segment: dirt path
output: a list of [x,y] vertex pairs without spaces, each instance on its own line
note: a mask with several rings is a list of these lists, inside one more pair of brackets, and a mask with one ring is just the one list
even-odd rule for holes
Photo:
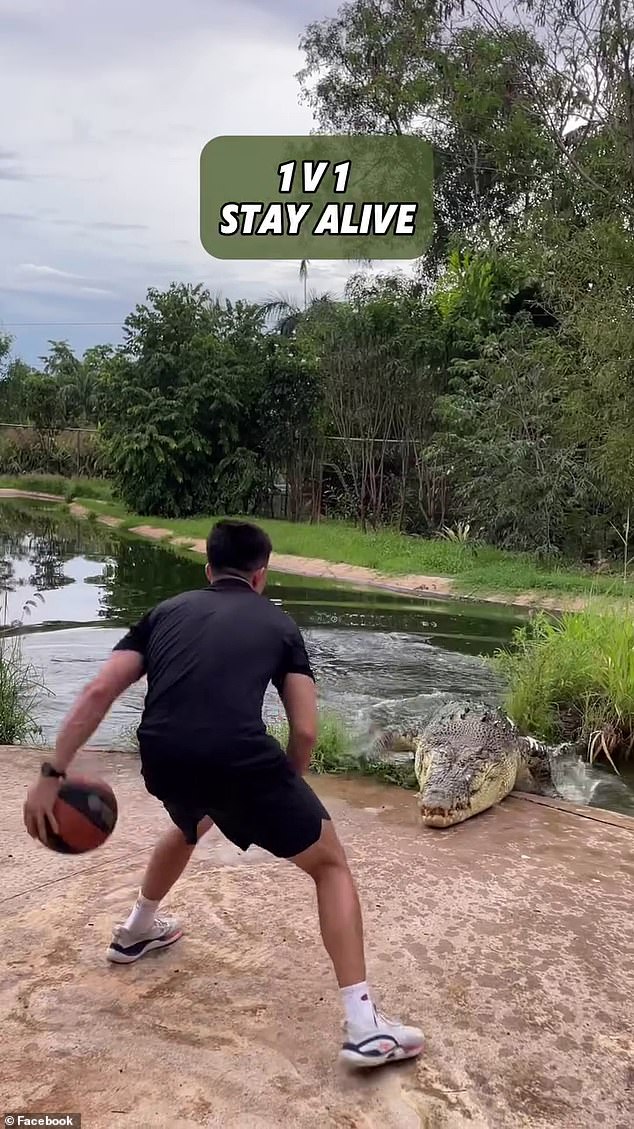
[[81,1112],[85,1129],[285,1129],[392,1129],[629,1129],[634,1123],[634,994],[633,820],[606,824],[516,798],[450,832],[425,831],[417,824],[412,796],[368,782],[321,780],[316,785],[339,827],[357,876],[365,909],[370,977],[386,1010],[419,1020],[427,1033],[427,1053],[417,1062],[359,1077],[340,1070],[335,1059],[341,1034],[337,989],[320,944],[311,883],[258,849],[242,854],[212,831],[165,905],[184,920],[183,942],[129,967],[110,967],[103,958],[112,924],[127,913],[153,841],[168,819],[142,788],[134,756],[84,752],[77,768],[109,779],[119,799],[120,820],[111,841],[92,855],[76,858],[50,854],[27,838],[20,818],[24,792],[34,775],[38,752],[1,748],[5,784],[0,797],[0,895],[3,930],[0,1022],[3,1035],[0,1109],[31,1113]]
[[[499,594],[466,596],[456,591],[455,581],[451,577],[418,575],[391,576],[370,568],[326,561],[322,559],[272,553],[271,567],[274,571],[352,584],[358,587],[368,587],[416,597],[429,596],[442,596],[467,601],[479,601],[511,606],[558,611],[581,611],[589,602],[590,597],[547,597],[531,591],[516,596]],[[147,539],[167,542],[176,546],[186,547],[203,556],[206,551],[205,541],[184,537],[174,537],[168,528],[141,525],[128,530],[133,534]],[[61,502],[59,497],[4,488],[0,490],[0,498],[22,497]],[[97,512],[96,519],[99,523],[116,528],[124,525],[121,519]],[[77,503],[73,503],[68,507],[75,517],[86,518],[94,512]]]

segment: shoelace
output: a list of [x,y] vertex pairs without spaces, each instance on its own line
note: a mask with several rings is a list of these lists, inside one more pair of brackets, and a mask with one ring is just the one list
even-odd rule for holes
[[[156,917],[151,927],[147,930],[143,931],[142,935],[149,933],[154,929],[158,929],[162,931],[168,930],[170,926],[169,920],[160,917]],[[115,927],[114,934],[119,934],[126,929],[124,925],[125,924],[121,923]]]

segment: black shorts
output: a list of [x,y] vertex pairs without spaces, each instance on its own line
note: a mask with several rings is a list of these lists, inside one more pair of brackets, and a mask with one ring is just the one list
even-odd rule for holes
[[287,771],[273,771],[270,781],[259,779],[257,788],[252,787],[248,771],[240,776],[229,790],[224,782],[215,795],[213,788],[205,789],[210,797],[208,801],[159,797],[174,824],[180,828],[189,844],[197,843],[197,826],[204,817],[210,817],[226,838],[245,851],[252,845],[257,845],[278,858],[292,858],[314,845],[321,836],[323,820],[330,820],[329,813],[305,780],[289,767]]

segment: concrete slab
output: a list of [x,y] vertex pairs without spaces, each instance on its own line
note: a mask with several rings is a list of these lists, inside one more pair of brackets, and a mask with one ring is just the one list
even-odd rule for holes
[[634,820],[615,826],[514,796],[489,813],[448,831],[427,831],[418,826],[412,796],[366,781],[319,780],[317,788],[333,811],[357,876],[365,912],[370,978],[386,1010],[421,1022],[429,1039],[426,1054],[417,1062],[359,1077],[342,1071],[336,1063],[341,1021],[331,970],[320,944],[310,881],[257,849],[243,855],[212,832],[165,906],[182,916],[187,932],[181,943],[134,966],[113,968],[103,960],[112,922],[126,915],[154,838],[168,822],[160,806],[142,791],[136,759],[129,754],[84,753],[80,767],[110,779],[120,801],[120,822],[110,842],[92,855],[74,858],[50,854],[29,839],[21,824],[21,803],[39,755],[30,750],[4,749],[0,818],[0,900],[2,904],[4,973],[0,989],[0,1020],[3,1037],[0,1110],[82,1112],[84,1129],[221,1127],[225,1129],[262,1129],[292,1124],[299,1129],[547,1129],[630,1129],[634,1121],[634,903]]

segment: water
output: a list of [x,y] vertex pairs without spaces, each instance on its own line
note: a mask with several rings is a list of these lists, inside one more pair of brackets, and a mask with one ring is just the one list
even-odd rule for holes
[[[304,632],[323,704],[341,714],[356,733],[360,746],[368,742],[372,727],[398,719],[425,717],[444,700],[460,696],[498,703],[502,687],[482,656],[511,641],[513,630],[522,621],[519,613],[501,606],[408,598],[373,590],[358,590],[321,581],[273,574],[268,595],[290,613]],[[39,703],[38,718],[44,743],[53,741],[60,722],[83,685],[91,678],[128,626],[162,598],[205,584],[201,559],[177,554],[162,546],[120,536],[102,526],[74,520],[54,506],[14,501],[0,504],[0,579],[6,587],[6,617],[23,636],[24,654],[39,672],[49,692]],[[634,814],[634,789],[608,772],[567,758],[559,767],[557,784],[567,799]],[[113,748],[127,748],[142,706],[145,684],[138,684],[121,697],[91,742]],[[280,716],[281,706],[272,689],[264,705],[268,717]],[[23,607],[41,593],[24,615]]]

